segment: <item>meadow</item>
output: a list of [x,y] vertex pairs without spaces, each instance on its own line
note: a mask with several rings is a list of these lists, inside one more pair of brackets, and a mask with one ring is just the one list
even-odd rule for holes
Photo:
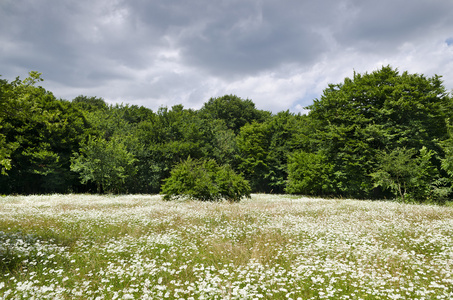
[[93,195],[51,195],[47,196],[8,196],[0,198],[0,299],[453,299],[453,207],[426,205],[412,205],[386,201],[329,200],[313,198],[267,195],[255,195],[239,203],[182,201],[166,202],[158,195],[97,196]]

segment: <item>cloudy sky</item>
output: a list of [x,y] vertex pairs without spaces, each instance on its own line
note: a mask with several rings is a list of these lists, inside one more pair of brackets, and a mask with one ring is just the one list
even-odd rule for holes
[[431,76],[435,74],[442,75],[447,90],[453,89],[453,0],[192,0],[0,0],[0,73],[3,79],[12,80],[17,76],[25,78],[30,70],[40,71],[45,80],[41,85],[54,93],[56,97],[71,100],[78,95],[103,97],[107,102],[142,105],[155,110],[159,107],[182,104],[187,108],[200,108],[209,98],[230,94],[253,100],[258,108],[277,112],[288,109],[298,112],[318,98],[329,83],[337,83],[357,72],[370,72],[388,64],[400,70]]

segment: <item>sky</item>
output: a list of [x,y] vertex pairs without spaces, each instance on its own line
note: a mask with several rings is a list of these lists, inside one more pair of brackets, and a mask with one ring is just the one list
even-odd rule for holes
[[181,104],[186,108],[198,109],[211,98],[231,94],[253,101],[257,108],[277,113],[281,111],[306,112],[305,108],[319,98],[330,83],[342,83],[345,77],[352,77],[354,72],[369,73],[388,65],[403,72],[423,74],[428,77],[440,74],[448,91],[453,90],[453,0],[447,0],[182,0],[0,0],[0,78],[10,81],[18,77],[25,79],[29,71],[39,71],[45,81],[39,84],[59,98],[70,100],[79,95],[103,97],[109,104],[119,103],[143,106],[156,110],[160,107]]

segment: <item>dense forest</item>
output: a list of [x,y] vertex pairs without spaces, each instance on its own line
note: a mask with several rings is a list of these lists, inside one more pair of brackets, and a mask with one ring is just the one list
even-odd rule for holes
[[189,160],[210,160],[243,176],[248,181],[253,192],[299,194],[329,197],[349,197],[367,199],[397,198],[403,201],[436,202],[441,203],[452,197],[453,163],[453,143],[451,127],[453,103],[439,76],[429,78],[418,74],[400,73],[397,69],[387,66],[371,73],[357,74],[341,83],[328,85],[319,99],[315,99],[307,115],[295,114],[285,110],[276,114],[257,109],[252,101],[232,95],[209,99],[200,110],[186,109],[181,105],[160,108],[156,111],[133,105],[109,105],[100,97],[79,96],[71,101],[58,99],[50,92],[39,86],[41,74],[33,71],[27,79],[10,81],[0,79],[0,194],[83,193],[160,193],[162,185],[177,164]]

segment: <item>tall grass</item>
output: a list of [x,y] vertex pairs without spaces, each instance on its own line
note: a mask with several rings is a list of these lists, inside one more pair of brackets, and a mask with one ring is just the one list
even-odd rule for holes
[[160,196],[117,196],[54,195],[50,196],[6,197],[0,198],[0,299],[7,299],[451,299],[453,295],[453,207],[402,204],[391,202],[290,198],[283,196],[253,195],[252,199],[237,203],[164,202]]

